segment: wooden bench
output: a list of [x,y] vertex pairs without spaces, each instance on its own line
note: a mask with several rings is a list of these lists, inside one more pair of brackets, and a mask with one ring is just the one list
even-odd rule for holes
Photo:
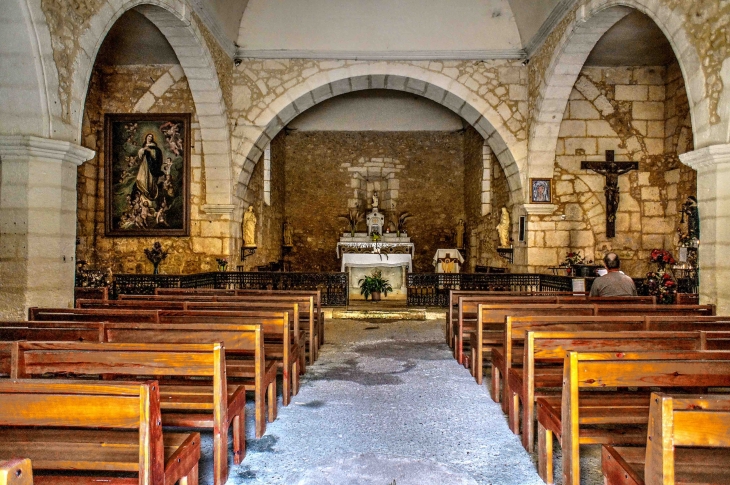
[[298,322],[285,311],[210,311],[158,310],[150,309],[142,310],[105,307],[76,309],[60,308],[29,308],[29,321],[55,321],[60,320],[75,321],[93,321],[147,323],[179,323],[183,324],[194,323],[238,323],[243,324],[260,323],[264,328],[266,356],[276,360],[278,368],[282,369],[283,379],[283,402],[285,406],[289,404],[292,395],[297,394],[299,385],[298,376],[302,367],[299,363],[304,359],[301,355],[299,343],[290,336],[298,329]]
[[[300,327],[304,330],[305,341],[304,349],[309,352],[309,364],[316,360],[319,347],[319,315],[316,311],[316,297],[311,294],[307,295],[273,295],[269,293],[249,295],[219,295],[212,293],[207,294],[161,295],[126,295],[122,300],[107,304],[86,300],[77,302],[78,308],[90,308],[106,306],[122,307],[157,308],[155,304],[146,302],[169,302],[184,303],[180,309],[190,310],[199,309],[224,309],[228,306],[236,306],[253,305],[258,308],[288,309],[290,304],[297,304],[293,310],[300,323]],[[167,308],[172,309],[173,307],[166,303],[160,303]],[[283,306],[278,306],[280,302]]]
[[16,458],[4,461],[0,461],[0,485],[33,485],[33,481],[31,461],[30,459]]
[[478,304],[477,322],[472,329],[470,325],[460,330],[464,333],[468,333],[470,348],[470,357],[469,361],[472,374],[475,378],[477,383],[481,385],[483,377],[484,353],[493,349],[501,349],[504,341],[505,318],[509,316],[530,315],[549,315],[582,316],[594,315],[597,310],[596,305],[562,304],[529,304],[516,305],[510,304]]
[[616,447],[604,445],[602,451],[602,467],[606,485],[672,485],[676,483],[690,485],[723,484],[730,483],[730,395],[670,395],[663,393],[652,393],[650,404],[648,434],[645,447]]
[[23,321],[12,321],[4,322],[0,321],[0,341],[30,340],[31,341],[62,341],[97,342],[102,341],[101,322],[78,322],[56,321],[27,322]]
[[220,342],[225,348],[228,385],[233,386],[243,385],[247,391],[252,392],[255,398],[255,419],[256,437],[260,438],[265,434],[267,416],[270,423],[276,419],[277,409],[276,386],[276,360],[266,359],[263,332],[261,324],[149,324],[127,323],[104,323],[103,341],[114,343],[133,343],[137,342],[174,344],[209,343]]
[[703,338],[700,331],[669,332],[659,331],[650,332],[611,330],[611,325],[607,325],[600,331],[546,331],[528,332],[525,344],[523,366],[510,368],[508,385],[509,423],[512,431],[519,434],[519,404],[522,403],[522,437],[523,445],[527,451],[532,451],[534,439],[534,401],[536,394],[540,397],[558,395],[562,384],[563,360],[569,351],[588,352],[615,352],[703,350]]
[[[658,388],[665,390],[689,389],[704,390],[709,387],[730,387],[730,352],[715,351],[711,352],[673,351],[669,352],[621,352],[589,353],[569,352],[564,362],[562,397],[541,397],[537,398],[538,420],[538,471],[542,479],[549,484],[553,482],[552,453],[553,435],[557,436],[562,448],[563,485],[576,485],[580,483],[580,444],[638,445],[645,443],[650,397],[648,391]],[[639,392],[620,392],[609,389],[637,387]]]
[[[159,381],[160,406],[163,426],[190,427],[212,429],[214,454],[213,478],[216,485],[224,485],[228,477],[228,427],[233,425],[233,441],[234,463],[240,464],[245,454],[245,391],[243,387],[228,386],[226,381],[225,352],[221,344],[174,344],[46,342],[22,342],[14,342],[12,378],[39,378],[51,375],[87,379],[91,377],[99,377],[110,380],[121,377],[155,376]],[[205,380],[191,380],[191,378],[205,378]]]
[[[559,386],[562,373],[562,361],[568,350],[586,350],[586,347],[576,348],[564,347],[562,356],[558,351],[559,347],[539,348],[543,341],[533,344],[525,341],[529,332],[628,332],[651,331],[672,332],[714,330],[730,331],[730,322],[719,317],[700,317],[686,321],[679,317],[626,316],[622,317],[554,317],[516,316],[506,318],[503,350],[494,350],[492,354],[492,394],[494,401],[498,395],[500,376],[504,376],[504,394],[501,402],[508,405],[509,421],[514,432],[517,433],[518,403],[522,401],[523,411],[523,443],[528,451],[532,450],[534,431],[534,405],[532,399],[535,394],[534,372],[539,368],[540,378],[546,380],[540,387],[549,387],[557,381]],[[705,350],[717,350],[730,348],[730,342],[724,342],[725,332],[702,332],[699,337],[703,339],[698,348]],[[557,378],[550,376],[550,372],[557,374]],[[553,362],[552,369],[547,366]],[[535,358],[540,360],[536,365]],[[590,345],[590,341],[582,343]]]
[[310,296],[314,297],[315,305],[315,309],[319,330],[319,346],[324,345],[325,341],[324,330],[324,314],[322,309],[321,296],[321,290],[312,290],[294,289],[278,290],[238,289],[233,290],[223,289],[202,289],[162,288],[155,288],[155,295],[179,295],[190,294],[194,295],[199,294],[206,295],[206,294],[239,296],[262,295],[274,295],[279,296],[284,295]]
[[[135,383],[115,382],[85,382],[58,380],[21,380],[1,379],[0,384],[0,459],[5,460],[13,456],[23,456],[32,460],[36,471],[66,472],[64,476],[35,476],[35,482],[59,482],[81,484],[92,484],[102,482],[114,484],[172,485],[179,481],[181,485],[194,485],[198,483],[198,463],[200,456],[200,437],[198,433],[163,433],[160,418],[160,396],[157,381]],[[137,474],[136,479],[119,476],[120,472]],[[68,476],[70,472],[87,471],[85,475]]]

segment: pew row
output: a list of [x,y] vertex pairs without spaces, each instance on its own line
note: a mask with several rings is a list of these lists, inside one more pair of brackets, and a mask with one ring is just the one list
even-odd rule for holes
[[33,485],[33,481],[31,460],[29,459],[14,458],[6,461],[0,461],[0,485]]
[[[61,480],[67,483],[84,484],[163,485],[196,485],[198,481],[198,464],[200,457],[200,437],[198,433],[163,433],[160,415],[160,394],[157,381],[131,383],[127,382],[84,382],[60,380],[22,380],[0,379],[0,461],[19,455],[31,459],[36,470],[49,473],[43,476],[35,475],[35,483],[52,483]],[[136,474],[134,478],[119,476],[120,472]],[[79,471],[87,473],[75,475],[71,473]]]
[[155,376],[159,383],[160,406],[163,426],[188,427],[213,430],[213,477],[215,485],[224,485],[228,477],[228,428],[233,427],[233,456],[235,464],[240,464],[245,454],[245,390],[241,387],[227,386],[225,366],[225,351],[220,344],[143,344],[56,342],[31,342],[19,341],[13,343],[11,379],[46,378],[50,375],[78,379],[101,378],[108,381],[121,378],[134,379],[143,376]]
[[[553,435],[557,438],[562,448],[563,485],[578,485],[580,481],[580,444],[640,445],[646,442],[650,398],[649,391],[663,390],[667,391],[690,390],[704,392],[709,388],[730,387],[730,352],[714,351],[669,351],[665,352],[614,352],[592,353],[569,352],[564,361],[562,397],[541,397],[537,398],[538,420],[538,473],[547,484],[553,483],[552,458]],[[621,390],[625,388],[638,388],[635,392]]]
[[604,445],[602,451],[602,469],[606,485],[698,485],[730,483],[730,395],[670,395],[663,393],[653,393],[651,397],[646,447],[618,447]]

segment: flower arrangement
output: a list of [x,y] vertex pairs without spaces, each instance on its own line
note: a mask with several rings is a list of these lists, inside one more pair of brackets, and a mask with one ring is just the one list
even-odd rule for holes
[[566,266],[572,266],[586,263],[584,257],[580,253],[580,251],[571,251],[567,253],[563,264]]
[[661,271],[668,265],[672,265],[676,264],[676,261],[669,251],[662,249],[653,249],[650,254],[650,262],[658,264]]
[[228,262],[226,258],[216,258],[216,263],[217,261],[219,271],[224,272],[225,272],[228,264]]
[[161,243],[159,241],[155,241],[152,248],[145,248],[144,252],[148,260],[153,263],[154,267],[154,274],[159,274],[158,267],[160,262],[167,258],[168,252],[162,249]]
[[649,295],[656,296],[657,303],[664,304],[670,304],[674,303],[677,290],[676,282],[674,281],[669,273],[648,272],[646,276],[646,285]]
[[351,208],[348,210],[348,214],[338,215],[337,217],[347,220],[350,231],[353,238],[355,233],[357,224],[364,219],[364,213],[357,208]]
[[413,215],[408,212],[401,212],[403,213],[399,214],[397,224],[396,223],[397,236],[400,236],[400,234],[405,232],[406,221]]

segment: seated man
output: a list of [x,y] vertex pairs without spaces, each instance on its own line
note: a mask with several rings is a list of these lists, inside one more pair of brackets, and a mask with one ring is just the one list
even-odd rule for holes
[[604,256],[603,261],[608,273],[594,280],[591,290],[590,296],[597,296],[601,297],[612,296],[637,296],[637,291],[634,283],[632,279],[619,270],[620,266],[620,260],[618,255],[613,252],[609,252]]

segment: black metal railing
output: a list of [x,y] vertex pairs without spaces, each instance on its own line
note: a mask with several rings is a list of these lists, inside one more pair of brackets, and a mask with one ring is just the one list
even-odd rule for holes
[[488,273],[442,274],[438,273],[418,274],[408,274],[407,302],[409,306],[437,306],[444,307],[448,306],[449,290],[486,291],[572,291],[572,278],[562,276],[539,274],[498,274]]
[[211,272],[183,275],[116,274],[112,283],[112,291],[110,297],[115,298],[120,294],[154,294],[155,288],[202,288],[225,289],[272,289],[276,290],[289,289],[320,289],[322,306],[346,306],[348,299],[348,275],[344,273],[306,273],[284,272]]

